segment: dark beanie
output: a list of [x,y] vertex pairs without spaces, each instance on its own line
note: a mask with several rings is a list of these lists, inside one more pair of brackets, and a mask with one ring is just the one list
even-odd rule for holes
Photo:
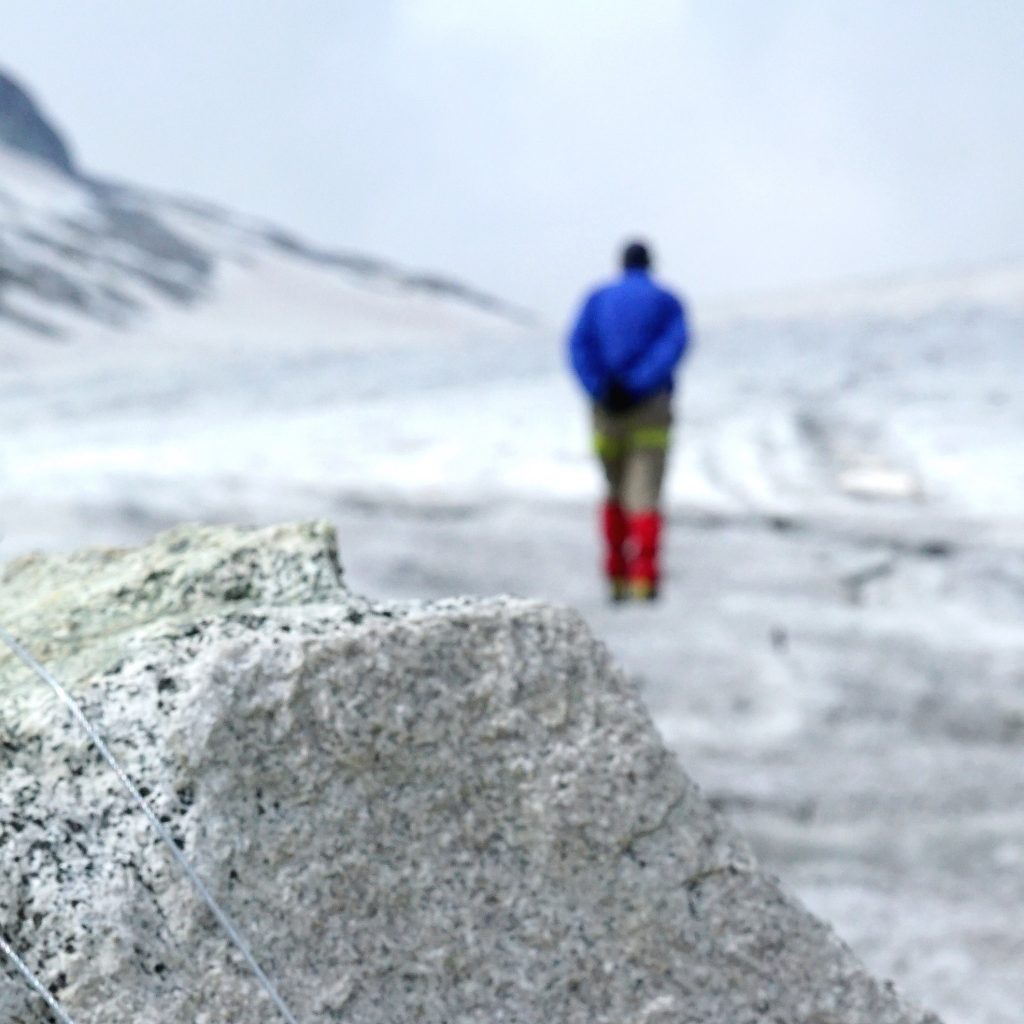
[[651,257],[648,247],[640,241],[633,241],[626,245],[622,253],[622,263],[623,269],[628,270],[640,269],[645,270],[651,266]]

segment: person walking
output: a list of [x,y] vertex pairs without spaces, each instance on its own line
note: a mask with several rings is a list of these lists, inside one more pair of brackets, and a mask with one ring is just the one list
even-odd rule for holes
[[579,382],[591,401],[595,449],[607,480],[607,495],[601,507],[601,524],[605,547],[604,568],[613,600],[657,598],[660,581],[659,549],[662,530],[660,503],[672,421],[672,396],[676,371],[689,346],[689,334],[683,302],[651,278],[652,260],[648,245],[636,240],[623,248],[621,278],[588,294],[569,337],[569,360]]

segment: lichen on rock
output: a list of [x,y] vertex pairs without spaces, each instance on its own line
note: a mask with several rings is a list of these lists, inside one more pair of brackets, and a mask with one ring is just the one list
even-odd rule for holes
[[[186,527],[161,536],[145,549],[20,560],[3,571],[0,618],[68,683],[210,887],[240,926],[300,1021],[735,1022],[922,1024],[929,1019],[869,976],[828,929],[792,902],[758,869],[745,842],[708,805],[659,740],[639,694],[575,613],[535,602],[502,598],[407,606],[372,604],[343,587],[333,533],[322,523],[262,530]],[[19,664],[0,659],[0,927],[78,1020],[168,1024],[273,1019],[270,1004],[169,857],[59,704]],[[0,1020],[29,1023],[37,1012],[19,979],[0,973]]]

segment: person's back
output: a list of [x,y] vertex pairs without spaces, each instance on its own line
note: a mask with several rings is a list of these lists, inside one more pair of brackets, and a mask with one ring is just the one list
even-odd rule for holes
[[[638,398],[664,387],[672,387],[677,355],[672,344],[680,339],[671,336],[682,315],[680,302],[671,293],[654,282],[645,270],[628,270],[619,280],[595,290],[585,308],[589,310],[583,328],[593,332],[593,340],[602,365],[612,377]],[[653,358],[652,347],[667,332],[669,350],[661,360]]]
[[650,279],[650,256],[645,245],[634,242],[623,251],[623,277],[594,291],[586,299],[569,339],[569,356],[576,375],[593,402],[594,442],[608,481],[609,495],[602,508],[603,529],[607,546],[605,569],[615,597],[655,597],[659,581],[658,552],[661,523],[659,504],[668,446],[674,373],[687,348],[688,338],[684,307],[678,298]]

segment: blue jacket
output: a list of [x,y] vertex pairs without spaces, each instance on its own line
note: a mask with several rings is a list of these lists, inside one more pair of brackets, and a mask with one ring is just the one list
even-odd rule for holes
[[569,355],[572,366],[582,386],[595,401],[602,401],[614,381],[639,399],[673,387],[675,370],[688,346],[688,332],[684,308],[678,297],[657,285],[644,270],[628,270],[620,279],[593,292],[585,301],[569,340]]

